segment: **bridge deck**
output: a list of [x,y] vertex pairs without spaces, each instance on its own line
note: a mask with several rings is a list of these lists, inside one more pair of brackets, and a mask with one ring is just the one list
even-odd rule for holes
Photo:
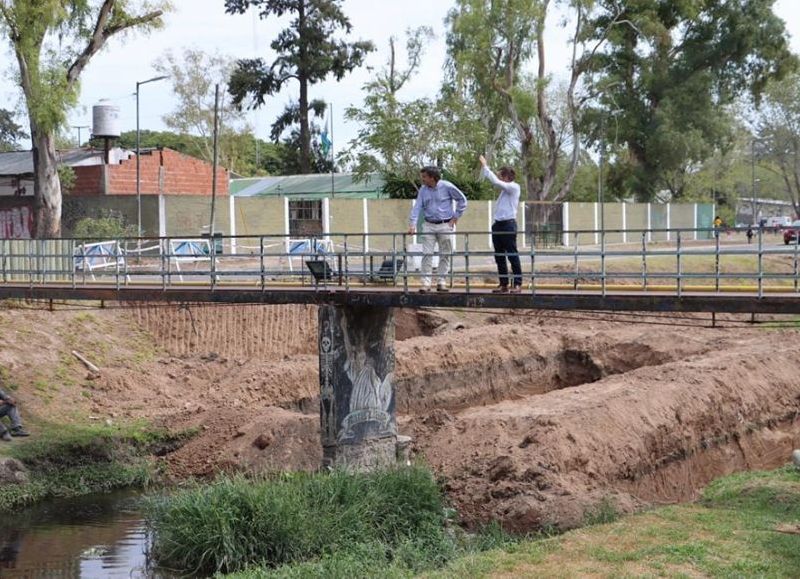
[[755,292],[720,293],[683,291],[679,296],[673,291],[616,291],[603,293],[599,290],[528,290],[520,294],[495,294],[489,289],[471,288],[469,292],[460,287],[446,293],[418,293],[414,287],[405,292],[402,287],[387,286],[345,287],[335,286],[318,287],[279,285],[253,288],[253,285],[173,285],[166,288],[159,284],[140,284],[120,286],[113,284],[93,283],[75,287],[52,282],[45,285],[17,284],[0,284],[0,299],[72,300],[147,301],[190,303],[326,304],[398,307],[483,308],[684,312],[800,314],[800,301],[796,293],[771,293],[760,296]]

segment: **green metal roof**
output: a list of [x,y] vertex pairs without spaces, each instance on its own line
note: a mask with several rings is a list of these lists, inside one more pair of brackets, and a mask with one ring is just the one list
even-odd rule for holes
[[381,198],[384,179],[377,173],[366,174],[361,180],[356,180],[356,173],[337,173],[332,178],[330,174],[320,174],[264,177],[260,178],[236,179],[230,181],[230,194],[236,196],[289,196],[300,199],[319,199],[333,195],[338,198]]

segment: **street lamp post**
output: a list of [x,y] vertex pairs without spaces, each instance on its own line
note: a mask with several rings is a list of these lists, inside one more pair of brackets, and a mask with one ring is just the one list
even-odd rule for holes
[[166,79],[168,76],[158,76],[142,81],[136,81],[136,147],[136,184],[137,206],[137,235],[140,239],[143,233],[142,228],[142,210],[141,197],[140,174],[140,121],[139,94],[141,85]]

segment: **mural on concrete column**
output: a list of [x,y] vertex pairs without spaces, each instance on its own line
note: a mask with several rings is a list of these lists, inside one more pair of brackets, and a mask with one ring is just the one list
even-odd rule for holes
[[392,384],[394,367],[394,331],[393,314],[389,308],[370,308],[322,306],[320,310],[320,365],[322,429],[323,444],[355,443],[368,438],[379,438],[396,435],[396,423],[394,415],[394,393]]
[[328,306],[321,306],[319,313],[320,335],[319,345],[320,359],[320,378],[321,392],[320,403],[322,434],[322,442],[324,446],[335,444],[336,440],[336,423],[335,402],[333,384],[333,364],[336,354],[333,344],[334,337],[332,328],[333,316],[327,315]]
[[349,402],[348,414],[344,417],[338,434],[338,442],[357,438],[360,430],[362,435],[370,434],[374,436],[395,434],[394,422],[390,411],[393,400],[392,384],[394,364],[393,340],[387,339],[390,331],[393,335],[393,320],[390,314],[387,319],[367,321],[362,319],[353,324],[349,316],[340,316],[339,324],[342,331],[345,354],[344,369],[352,386]]

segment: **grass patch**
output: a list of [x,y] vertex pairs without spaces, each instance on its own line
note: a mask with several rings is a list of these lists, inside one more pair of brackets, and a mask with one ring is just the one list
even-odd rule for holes
[[240,578],[260,577],[270,573],[280,577],[340,576],[405,576],[440,566],[468,549],[476,550],[510,544],[511,539],[496,527],[476,536],[469,536],[450,525],[440,489],[429,471],[419,466],[367,474],[293,474],[255,480],[238,477],[223,479],[209,486],[193,488],[171,496],[154,499],[147,511],[156,536],[154,550],[159,563],[169,568],[192,573],[237,572]]
[[[428,575],[445,578],[481,577],[502,574],[506,576],[576,577],[586,576],[603,577],[797,577],[800,566],[800,535],[779,532],[779,525],[800,525],[800,471],[792,466],[774,471],[743,473],[720,479],[706,489],[697,504],[670,506],[639,514],[620,518],[614,522],[576,530],[554,538],[520,543],[512,549],[503,548],[453,561],[442,570]],[[607,511],[599,504],[597,512]]]
[[44,423],[38,426],[34,436],[3,447],[3,453],[22,462],[29,469],[29,483],[0,486],[0,512],[6,511],[43,500],[58,497],[67,497],[131,487],[143,487],[154,481],[157,473],[149,455],[165,446],[180,444],[189,434],[173,435],[164,430],[155,430],[144,424],[111,427],[103,425],[88,426],[57,425]]
[[612,499],[608,497],[604,497],[598,504],[593,507],[586,510],[584,514],[584,524],[588,526],[593,525],[610,523],[619,519],[620,515],[618,510]]

